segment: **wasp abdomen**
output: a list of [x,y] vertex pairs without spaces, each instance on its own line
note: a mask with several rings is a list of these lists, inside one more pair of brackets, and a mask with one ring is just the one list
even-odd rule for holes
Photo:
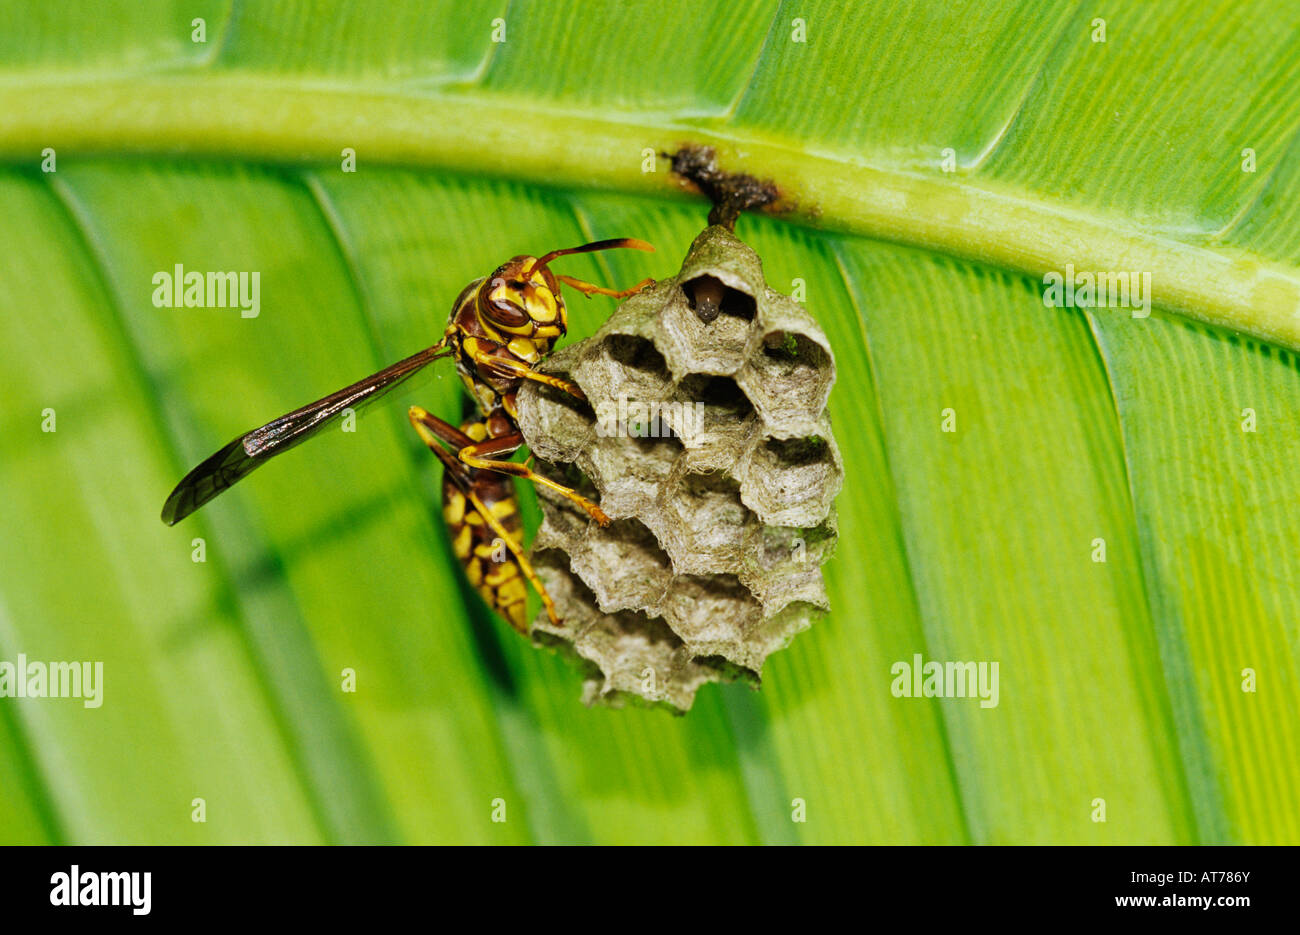
[[[453,550],[469,581],[489,606],[520,632],[527,632],[526,619],[527,588],[515,553],[522,548],[522,529],[515,496],[509,481],[489,472],[470,471],[467,491],[463,486],[464,481],[448,474],[444,477],[442,493],[444,518],[450,532]],[[489,523],[468,496],[471,491],[500,527],[511,538],[508,544]]]

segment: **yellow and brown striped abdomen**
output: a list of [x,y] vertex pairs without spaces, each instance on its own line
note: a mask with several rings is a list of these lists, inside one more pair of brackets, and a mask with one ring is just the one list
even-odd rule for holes
[[444,517],[451,536],[453,550],[471,585],[475,587],[488,605],[518,631],[526,634],[527,587],[515,553],[489,525],[467,495],[471,491],[498,522],[516,547],[522,550],[522,528],[513,486],[509,478],[492,472],[467,469],[462,476],[445,471],[442,490]]

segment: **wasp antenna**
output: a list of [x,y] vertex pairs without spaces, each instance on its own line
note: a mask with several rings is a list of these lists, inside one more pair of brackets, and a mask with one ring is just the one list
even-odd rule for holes
[[537,259],[524,274],[524,281],[529,280],[536,271],[545,267],[554,259],[564,255],[595,252],[605,250],[623,248],[640,250],[650,252],[655,252],[653,245],[641,240],[633,238],[616,238],[598,241],[571,248],[566,248],[553,251]]

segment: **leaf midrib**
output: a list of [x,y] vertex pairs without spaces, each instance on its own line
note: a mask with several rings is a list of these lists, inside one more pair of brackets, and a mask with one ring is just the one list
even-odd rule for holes
[[722,167],[776,180],[793,207],[783,216],[795,223],[918,247],[1036,277],[1063,269],[1151,272],[1153,307],[1300,351],[1300,267],[1219,244],[1212,247],[1184,242],[1120,216],[1091,212],[968,175],[912,172],[869,164],[861,154],[791,148],[706,117],[687,123],[667,113],[624,113],[595,117],[472,87],[356,86],[259,74],[206,70],[196,73],[165,72],[131,76],[0,76],[0,161],[35,166],[48,146],[61,157],[215,157],[292,165],[338,166],[345,146],[355,150],[359,172],[378,165],[461,171],[579,189],[609,189],[663,197],[683,197],[684,187],[658,158],[656,172],[642,172],[645,151],[670,152],[687,141],[716,147]]

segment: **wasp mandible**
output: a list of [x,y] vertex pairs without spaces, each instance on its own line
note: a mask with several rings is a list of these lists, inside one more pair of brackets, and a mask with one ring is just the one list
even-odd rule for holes
[[456,427],[414,405],[408,415],[416,432],[443,464],[442,504],[454,551],[469,580],[491,606],[519,632],[526,633],[526,579],[538,593],[553,624],[561,625],[553,603],[524,553],[521,526],[511,476],[549,487],[578,505],[603,527],[610,521],[599,506],[574,490],[536,473],[526,464],[508,460],[525,443],[517,421],[516,396],[526,379],[544,383],[585,401],[583,391],[571,382],[535,369],[567,332],[567,311],[560,292],[561,281],[585,295],[632,296],[653,282],[650,278],[620,292],[550,271],[549,264],[561,256],[620,248],[654,251],[652,245],[633,238],[617,238],[554,251],[539,257],[519,255],[467,286],[455,300],[444,336],[434,345],[357,382],[238,437],[191,470],[167,497],[161,519],[171,526],[228,489],[266,461],[319,433],[346,413],[378,399],[436,360],[454,356],[460,377],[477,414]]

